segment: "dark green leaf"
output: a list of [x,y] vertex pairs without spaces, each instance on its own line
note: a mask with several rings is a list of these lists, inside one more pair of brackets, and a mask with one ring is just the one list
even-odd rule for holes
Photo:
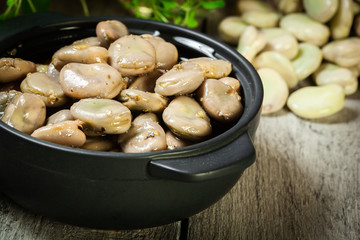
[[201,1],[200,4],[204,9],[213,9],[220,8],[225,6],[225,2],[222,0],[217,0],[215,1]]
[[52,0],[22,0],[22,12],[25,13],[30,13],[34,12],[32,7],[31,4],[32,4],[36,11],[36,12],[47,11],[49,10],[50,6],[50,1]]
[[176,6],[177,8],[179,4],[175,1],[167,0],[169,1],[161,1],[161,3],[163,10],[168,11],[176,8]]

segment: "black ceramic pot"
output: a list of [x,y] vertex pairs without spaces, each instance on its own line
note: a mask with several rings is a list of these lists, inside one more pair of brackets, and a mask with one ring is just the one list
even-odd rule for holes
[[[220,134],[206,141],[174,151],[163,151],[139,154],[130,154],[110,152],[98,152],[61,146],[33,138],[16,130],[0,121],[0,190],[19,205],[31,211],[66,223],[93,228],[108,229],[129,229],[150,227],[169,223],[189,217],[207,208],[226,194],[235,184],[245,169],[254,162],[256,155],[252,140],[259,122],[263,91],[261,82],[252,65],[233,49],[201,33],[177,26],[153,21],[119,17],[115,18],[123,22],[133,34],[156,34],[177,46],[181,58],[188,58],[206,56],[229,60],[233,65],[233,76],[241,81],[244,109],[242,117],[233,125]],[[49,25],[32,27],[10,36],[0,38],[0,56],[14,56],[37,62],[49,57],[59,48],[76,40],[90,36],[95,36],[95,28],[98,21],[109,19],[99,17],[78,19]]]

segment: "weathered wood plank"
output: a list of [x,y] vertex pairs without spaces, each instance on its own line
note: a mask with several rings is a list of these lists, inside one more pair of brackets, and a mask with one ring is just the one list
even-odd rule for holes
[[326,119],[310,121],[298,118],[286,110],[275,115],[262,118],[255,140],[255,145],[258,154],[256,163],[246,171],[232,190],[220,201],[210,208],[190,219],[188,240],[197,239],[358,239],[360,235],[359,201],[360,197],[359,179],[360,157],[360,91],[346,99],[346,108],[337,114]]
[[174,240],[179,239],[180,233],[180,222],[175,223],[153,228],[134,230],[109,231],[89,229],[65,224],[37,215],[28,212],[15,204],[3,195],[0,195],[0,240],[71,240],[76,239],[76,240],[129,239],[153,239]]

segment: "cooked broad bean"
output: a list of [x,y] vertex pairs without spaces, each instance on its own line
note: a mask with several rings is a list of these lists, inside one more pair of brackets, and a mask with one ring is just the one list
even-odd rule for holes
[[110,44],[119,38],[125,36],[129,34],[128,28],[121,22],[117,20],[105,20],[107,21],[102,21],[97,24],[96,29],[96,34],[101,44],[101,46],[108,48]]
[[22,80],[28,73],[37,71],[36,70],[36,64],[30,61],[25,60],[18,58],[1,58],[0,61],[0,83],[6,83],[19,80]]
[[61,48],[55,52],[52,58],[52,63],[59,72],[66,64],[71,63],[82,63],[86,64],[97,63],[107,63],[108,57],[108,51],[106,48],[98,46],[91,46],[85,44],[81,45],[71,45],[65,46]]
[[330,31],[328,26],[312,19],[308,15],[304,13],[292,13],[282,17],[279,24],[281,28],[288,30],[291,33],[300,41],[308,42],[316,45],[321,46],[325,44],[328,40],[330,35]]
[[114,142],[113,139],[112,139],[107,136],[103,136],[89,137],[87,135],[85,143],[80,147],[83,149],[84,149],[96,151],[110,151],[114,149],[116,147]]
[[282,54],[287,57],[287,58],[292,59],[297,55],[299,49],[297,40],[294,36],[293,34],[286,30],[281,28],[267,28],[269,29],[264,29],[260,30],[266,35],[266,42],[267,42],[263,50],[264,51],[276,51]]
[[349,36],[349,34],[351,30],[354,15],[353,10],[353,0],[340,0],[339,2],[337,11],[334,17],[331,19],[330,24],[331,35],[333,39],[341,39]]
[[123,105],[127,107],[131,110],[133,111],[154,112],[159,113],[163,111],[167,105],[169,100],[165,97],[157,93],[145,92],[140,90],[134,89],[126,89],[120,92],[119,99]]
[[174,134],[182,138],[190,140],[200,140],[205,138],[211,134],[212,130],[209,118],[204,110],[197,101],[190,97],[186,96],[178,96],[170,102],[163,112],[162,117],[164,122]]
[[357,75],[353,75],[355,74],[349,69],[344,67],[341,67],[331,63],[325,63],[320,66],[320,68],[314,73],[313,77],[317,85],[325,85],[333,83],[340,85],[344,90],[345,95],[350,95],[356,92],[356,91],[358,87],[358,82]]
[[263,86],[264,90],[264,94],[262,108],[262,114],[268,114],[276,112],[282,109],[286,104],[287,99],[289,95],[289,90],[286,82],[280,74],[276,71],[270,68],[261,68],[257,70],[257,71],[261,79]]
[[201,104],[204,109],[209,116],[218,121],[225,122],[231,122],[239,118],[243,111],[243,107],[241,103],[241,98],[235,89],[228,85],[216,79],[206,79],[199,88],[198,93],[198,97]]
[[73,147],[81,147],[86,142],[86,137],[84,133],[78,128],[81,128],[81,121],[65,121],[59,123],[51,124],[41,127],[35,130],[31,135],[36,138],[58,144]]
[[325,117],[329,116],[343,109],[345,100],[345,95],[342,87],[336,84],[328,84],[330,85],[318,86],[310,86],[301,88],[291,93],[287,101],[287,105],[290,110],[298,116],[307,119],[313,119]]
[[147,34],[143,34],[145,35],[140,35],[147,40],[154,46],[156,54],[156,68],[161,69],[168,70],[172,68],[178,61],[178,52],[176,46],[171,43],[166,41],[160,37],[155,36]]
[[250,25],[260,28],[271,28],[277,26],[278,22],[279,22],[280,16],[279,14],[273,11],[247,11],[242,14],[242,17],[243,21]]
[[240,37],[247,25],[243,20],[241,16],[228,16],[221,20],[221,21],[218,27],[219,36],[221,40],[225,42],[233,45],[237,45]]
[[340,66],[347,67],[351,67],[356,65],[360,63],[360,38],[358,37],[352,37],[344,39],[336,40],[335,40],[328,43],[322,48],[323,56],[325,60],[332,62]]
[[220,59],[216,59],[208,57],[200,57],[196,58],[193,58],[189,59],[185,62],[183,63],[196,63],[204,72],[206,78],[213,78],[217,79],[228,76],[232,70],[232,64],[228,61],[227,61]]
[[60,82],[60,70],[59,72],[51,62],[48,66],[47,71],[46,73],[52,78],[58,82]]
[[7,106],[1,119],[5,123],[24,133],[31,134],[35,130],[40,127],[45,123],[46,113],[46,107],[44,101],[39,97],[33,94],[29,93],[20,93],[15,96]]
[[231,77],[223,77],[225,78],[220,78],[219,81],[220,81],[227,85],[232,87],[236,92],[240,93],[240,89],[241,85],[239,81],[235,78]]
[[256,57],[254,61],[254,65],[256,69],[265,68],[271,68],[278,72],[283,78],[286,82],[289,88],[293,88],[298,84],[298,80],[295,68],[288,58],[287,58],[283,55],[275,51],[267,51],[261,53]]
[[81,45],[96,46],[100,46],[101,44],[101,43],[98,37],[88,37],[86,38],[74,41],[72,44],[73,45]]
[[138,75],[150,72],[154,70],[156,66],[156,51],[152,44],[148,41],[140,36],[136,35],[128,35],[120,38],[111,44],[108,50],[109,52],[109,63],[123,75],[128,76]]
[[1,118],[7,106],[11,101],[17,94],[22,93],[15,90],[11,90],[7,91],[1,91],[0,94],[0,118]]
[[182,139],[177,136],[169,130],[168,129],[165,133],[165,137],[166,141],[167,149],[172,150],[177,149],[190,145],[190,142]]
[[237,48],[237,51],[243,55],[249,62],[253,62],[253,61],[256,56],[265,46],[267,42],[267,40],[266,36],[263,32],[258,30],[255,26],[249,26],[245,28],[245,29],[239,40]]
[[339,0],[315,0],[317,1],[311,0],[303,0],[303,4],[305,12],[312,18],[317,21],[323,23],[325,23],[329,21],[334,16],[338,9],[339,4]]
[[110,134],[118,134],[126,132],[130,128],[132,116],[130,110],[122,104],[116,100],[108,99],[86,98],[87,99],[82,99],[72,105],[70,109],[72,115],[75,119],[79,119],[87,125],[101,133]]
[[204,71],[198,64],[189,62],[184,62],[174,66],[173,68],[165,73],[157,79],[154,91],[159,94],[164,96],[168,96],[181,95],[191,93],[197,89],[205,79],[205,75]]
[[86,64],[78,63],[69,63],[63,67],[60,73],[60,83],[65,94],[73,98],[104,98],[109,99],[113,98],[119,94],[121,90],[126,89],[126,83],[119,72],[114,68],[107,64],[101,63]]
[[62,122],[67,121],[75,120],[72,115],[69,109],[62,109],[48,117],[46,125],[47,124],[54,124]]
[[132,81],[128,87],[128,89],[135,89],[147,92],[154,92],[156,81],[164,72],[162,70],[156,69],[154,71],[147,74],[142,75],[136,78]]
[[20,87],[22,92],[27,93],[32,93],[40,97],[44,102],[47,107],[57,107],[61,106],[66,103],[67,99],[63,90],[59,82],[53,79],[45,73],[41,72],[37,72],[33,73],[29,73],[25,79],[21,83]]
[[317,46],[313,44],[304,42],[299,44],[299,50],[297,56],[293,59],[291,61],[295,69],[297,76],[298,81],[304,80],[317,70],[319,66],[320,66],[323,59],[321,49]]
[[146,113],[148,114],[140,115],[135,118],[129,130],[125,133],[119,135],[118,142],[123,152],[130,153],[152,152],[153,151],[165,150],[167,147],[166,143],[165,132],[158,122],[154,121],[154,118],[151,113]]

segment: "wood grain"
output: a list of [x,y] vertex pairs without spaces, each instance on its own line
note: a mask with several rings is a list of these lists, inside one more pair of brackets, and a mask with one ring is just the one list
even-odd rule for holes
[[346,107],[340,112],[326,119],[310,121],[301,119],[286,110],[275,115],[262,117],[254,143],[257,150],[257,159],[255,164],[247,169],[233,189],[220,201],[210,208],[190,219],[188,239],[224,239],[359,239],[360,234],[359,203],[360,196],[359,181],[360,155],[360,91],[346,99]]

